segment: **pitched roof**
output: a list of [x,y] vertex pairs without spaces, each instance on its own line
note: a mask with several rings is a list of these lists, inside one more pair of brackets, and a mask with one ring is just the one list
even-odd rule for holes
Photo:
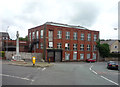
[[111,40],[109,41],[100,41],[100,44],[102,44],[106,43],[110,45],[111,45],[116,41],[118,40]]

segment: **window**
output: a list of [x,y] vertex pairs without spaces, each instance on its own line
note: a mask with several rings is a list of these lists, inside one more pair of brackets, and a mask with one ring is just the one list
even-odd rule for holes
[[119,47],[115,45],[114,48],[118,48]]
[[90,45],[88,43],[87,47],[87,51],[90,51]]
[[88,34],[88,41],[92,40],[91,39],[91,34]]
[[90,54],[87,54],[87,59],[90,59]]
[[93,53],[93,59],[96,59],[96,55],[97,54]]
[[65,53],[65,60],[69,60],[70,58],[70,54],[69,53]]
[[49,48],[53,48],[53,42],[49,42]]
[[84,33],[81,33],[81,40],[84,40]]
[[80,60],[83,60],[84,58],[84,54],[80,54]]
[[36,46],[37,50],[39,48],[39,44],[37,42]]
[[76,51],[77,49],[77,44],[73,44],[73,50]]
[[98,35],[94,34],[94,41],[97,41],[97,36]]
[[81,44],[80,46],[80,50],[83,51],[84,51],[84,44]]
[[49,30],[49,41],[53,41],[53,31],[51,30]]
[[32,32],[32,39],[35,39],[35,32]]
[[31,32],[29,32],[29,39],[31,42]]
[[61,43],[58,43],[57,46],[58,49],[62,48],[61,47]]
[[43,43],[40,43],[40,46],[42,50],[43,48]]
[[74,40],[77,40],[77,32],[74,32],[73,37]]
[[96,45],[93,45],[93,51],[96,51]]
[[66,39],[70,39],[70,32],[66,32]]
[[43,30],[41,30],[40,33],[40,37],[43,38]]
[[65,43],[65,50],[69,50],[70,48],[69,43]]
[[73,55],[73,60],[77,60],[77,52],[74,52]]
[[62,38],[62,31],[58,31],[57,34],[57,38],[60,39]]
[[38,33],[40,32],[36,31],[36,39],[38,39],[38,35],[40,35]]

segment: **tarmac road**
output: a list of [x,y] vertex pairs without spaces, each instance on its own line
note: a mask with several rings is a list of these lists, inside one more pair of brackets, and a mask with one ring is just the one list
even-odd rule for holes
[[3,64],[2,69],[2,73],[0,74],[2,77],[2,84],[5,85],[110,85],[115,86],[113,85],[118,85],[118,75],[119,75],[118,71],[112,70],[110,70],[106,69],[106,64],[105,62],[97,63],[93,63],[75,62],[68,63],[62,62],[64,63],[55,63],[54,66],[43,68],[38,68],[18,66],[11,65],[5,64]]

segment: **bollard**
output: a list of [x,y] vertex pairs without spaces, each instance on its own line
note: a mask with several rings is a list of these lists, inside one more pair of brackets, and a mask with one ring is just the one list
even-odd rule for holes
[[35,66],[36,58],[34,57],[32,58],[33,66]]
[[50,63],[50,58],[48,58],[48,63]]

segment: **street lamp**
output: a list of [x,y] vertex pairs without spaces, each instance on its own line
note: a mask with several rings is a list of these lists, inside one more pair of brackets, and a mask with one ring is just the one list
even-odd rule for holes
[[[8,50],[8,39],[10,38],[7,37],[6,49],[6,53]],[[9,26],[7,26],[6,32],[8,35],[8,30]]]

